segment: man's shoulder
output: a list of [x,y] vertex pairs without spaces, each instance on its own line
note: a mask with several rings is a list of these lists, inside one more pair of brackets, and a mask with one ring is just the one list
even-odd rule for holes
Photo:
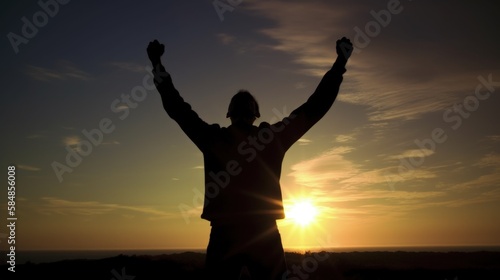
[[203,136],[213,137],[222,133],[227,129],[226,127],[222,127],[218,124],[216,123],[212,123],[214,124],[207,124],[207,125],[204,130],[199,132],[205,135]]

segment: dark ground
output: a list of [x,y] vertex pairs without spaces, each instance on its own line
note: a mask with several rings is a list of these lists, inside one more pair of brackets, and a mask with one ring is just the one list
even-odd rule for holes
[[[294,280],[303,279],[313,280],[317,279],[362,280],[368,279],[379,280],[418,280],[433,280],[500,279],[500,252],[451,252],[447,253],[427,252],[368,252],[324,253],[312,254],[287,253],[287,260],[290,271],[289,278]],[[16,266],[16,273],[7,271],[8,265],[1,264],[1,279],[55,279],[76,280],[83,279],[87,280],[96,279],[114,280],[171,279],[206,279],[203,272],[204,254],[187,252],[178,254],[151,256],[124,255],[96,260],[79,259],[37,264],[29,263]],[[250,279],[244,270],[240,279]]]

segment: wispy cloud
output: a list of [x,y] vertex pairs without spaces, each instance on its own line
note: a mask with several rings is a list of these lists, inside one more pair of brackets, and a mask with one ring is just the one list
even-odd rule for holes
[[[307,188],[307,193],[320,205],[333,217],[341,216],[346,219],[372,216],[380,214],[380,217],[386,217],[389,210],[398,212],[397,217],[418,209],[435,206],[439,203],[443,203],[451,201],[444,189],[435,189],[418,187],[420,183],[437,178],[437,170],[421,168],[408,170],[402,173],[388,161],[381,161],[381,166],[375,167],[367,166],[363,163],[355,160],[352,155],[356,150],[350,146],[340,146],[329,150],[311,159],[299,162],[291,167],[292,172],[287,174],[295,179],[295,184]],[[407,188],[391,189],[389,183],[405,182]],[[354,141],[354,137],[346,137],[342,134],[339,140],[344,143]],[[415,155],[414,151],[408,150],[397,156],[398,158],[404,155]],[[422,151],[427,157],[432,151]],[[367,207],[371,211],[365,211]]]
[[432,198],[444,196],[446,193],[439,191],[432,191],[422,192],[408,191],[370,190],[363,191],[355,190],[338,190],[333,192],[334,195],[328,200],[332,202],[337,202],[358,201],[365,200],[372,204],[375,199],[392,200],[396,200],[392,203],[401,204],[407,204],[411,201],[414,203],[423,201],[422,199]]
[[16,167],[22,170],[29,171],[40,171],[41,169],[41,168],[34,166],[28,165],[18,164]]
[[74,215],[101,215],[112,212],[117,211],[121,212],[126,211],[125,214],[129,212],[149,215],[153,218],[172,218],[177,215],[145,206],[132,206],[116,204],[102,203],[95,201],[73,201],[52,197],[43,197],[42,199],[43,203],[39,209],[42,213],[47,214]]
[[343,146],[345,147],[338,147],[330,150],[315,158],[297,163],[292,166],[292,172],[288,175],[294,177],[297,184],[312,187],[322,187],[329,186],[334,182],[350,177],[358,173],[357,165],[350,161],[344,158],[344,154],[348,153],[354,149],[351,147]]
[[[461,61],[457,59],[457,53],[465,55],[470,51],[466,47],[458,49],[452,42],[462,40],[463,36],[458,37],[446,44],[427,35],[426,26],[414,26],[410,28],[400,21],[398,28],[393,28],[396,23],[392,23],[381,31],[379,36],[370,39],[370,44],[360,54],[355,53],[349,62],[347,74],[338,100],[367,107],[369,119],[373,121],[420,119],[424,114],[441,111],[464,99],[467,94],[473,93],[481,65],[479,61],[471,60]],[[335,49],[335,41],[342,36],[356,36],[355,27],[363,28],[371,20],[370,9],[380,9],[368,1],[355,2],[314,0],[308,1],[248,1],[244,7],[274,22],[271,26],[260,29],[260,32],[277,42],[270,48],[291,54],[297,64],[302,66],[300,72],[321,77],[332,64],[336,56]],[[416,10],[404,9],[401,15],[393,15],[393,21],[398,17],[402,19],[419,10],[418,4],[414,4]],[[400,40],[407,37],[409,33],[416,33],[418,37],[408,40]],[[419,48],[414,47],[417,40]],[[448,52],[451,47],[455,52]],[[437,13],[437,9],[429,12]]]
[[112,62],[108,65],[124,70],[132,72],[137,72],[135,73],[144,72],[145,70],[145,65],[129,62]]
[[411,150],[407,150],[402,153],[398,155],[394,155],[387,157],[390,159],[395,159],[414,158],[418,158],[427,157],[434,154],[435,153],[434,150],[426,149],[409,149]]
[[355,137],[352,135],[338,135],[335,139],[336,142],[339,143],[347,143],[355,140]]
[[[316,205],[321,208],[322,215],[326,218],[334,218],[340,220],[359,220],[376,218],[380,220],[404,217],[422,209],[449,207],[462,207],[496,201],[500,201],[500,189],[496,187],[485,188],[485,184],[495,183],[499,186],[500,178],[499,173],[493,173],[467,182],[462,185],[451,188],[436,188],[428,190],[420,190],[413,184],[407,185],[405,189],[390,190],[386,189],[377,189],[376,185],[383,182],[383,172],[377,171],[361,172],[347,179],[334,182],[319,190],[309,191],[309,195],[314,199]],[[484,188],[483,192],[478,192],[476,188]],[[416,182],[413,177],[409,182]],[[285,200],[286,204],[291,202]]]
[[26,71],[27,75],[33,79],[41,81],[64,80],[74,79],[81,80],[90,80],[90,74],[78,68],[71,63],[67,61],[61,61],[57,63],[57,67],[53,69],[32,65],[28,65]]
[[449,187],[450,190],[465,191],[469,191],[471,190],[477,193],[484,193],[491,190],[500,188],[500,154],[490,153],[485,155],[473,164],[472,166],[480,168],[475,172],[476,176],[472,179],[455,184]]
[[71,135],[73,136],[68,136],[63,138],[62,141],[63,145],[67,146],[76,151],[78,151],[80,145],[81,139],[80,137],[76,135]]
[[259,32],[273,39],[276,43],[267,47],[275,50],[285,52],[293,55],[295,62],[304,66],[300,72],[316,76],[322,76],[327,69],[332,66],[335,55],[335,42],[341,34],[345,34],[351,18],[360,7],[358,4],[342,5],[342,3],[318,0],[308,1],[291,1],[275,0],[273,1],[247,1],[245,7],[249,10],[275,22],[271,26],[260,29]]
[[500,154],[493,153],[489,153],[489,154],[484,155],[479,161],[474,164],[481,167],[492,167],[496,169],[500,169]]
[[229,47],[235,50],[239,54],[245,53],[250,50],[255,51],[267,50],[269,46],[264,46],[254,41],[248,37],[237,37],[233,35],[226,33],[218,33],[214,35],[221,44]]
[[490,135],[485,138],[488,140],[494,142],[500,142],[500,135]]
[[[493,189],[477,194],[475,194],[465,197],[458,198],[454,200],[446,202],[446,206],[451,207],[459,207],[474,204],[482,204],[493,201],[500,202],[500,188],[496,187],[498,188]],[[500,179],[497,175],[497,183],[499,179]]]
[[228,45],[234,42],[235,41],[235,37],[226,33],[218,33],[216,35],[220,42],[225,45]]
[[308,86],[303,82],[298,82],[294,84],[294,88],[298,90],[306,88]]
[[464,79],[470,81],[471,75],[466,78],[458,79],[463,82],[441,80],[438,82],[434,80],[417,83],[402,83],[398,78],[397,72],[392,77],[388,77],[387,72],[392,71],[400,66],[390,70],[384,70],[380,67],[373,65],[372,72],[355,70],[352,71],[351,81],[347,81],[351,88],[349,94],[339,94],[339,100],[349,103],[366,106],[368,107],[368,116],[371,121],[378,122],[397,120],[411,120],[420,118],[425,114],[435,112],[441,112],[448,108],[465,97],[468,90],[472,90],[475,84],[471,83],[463,83]]
[[312,143],[313,141],[308,139],[302,138],[297,141],[299,145],[308,145]]
[[64,73],[46,68],[29,65],[27,68],[27,74],[32,78],[36,80],[44,81],[53,80],[62,80],[65,78]]
[[117,111],[121,111],[129,109],[129,106],[125,104],[121,104],[117,106],[116,109]]
[[[75,151],[80,151],[80,145],[82,141],[81,137],[77,135],[70,135],[72,136],[67,136],[62,139],[62,144],[69,147]],[[108,141],[104,141],[98,145],[108,146],[115,145],[120,145],[120,142],[116,140],[106,140]]]

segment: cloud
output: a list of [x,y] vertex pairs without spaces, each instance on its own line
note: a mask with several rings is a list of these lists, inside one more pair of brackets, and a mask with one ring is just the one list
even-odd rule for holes
[[414,158],[418,158],[427,157],[434,154],[435,153],[433,150],[427,149],[411,149],[403,152],[402,154],[390,156],[387,158],[391,159],[395,159]]
[[90,74],[78,68],[71,63],[66,61],[61,61],[57,63],[57,69],[51,69],[32,65],[28,65],[26,71],[27,75],[33,79],[41,81],[64,80],[74,79],[79,80],[90,80]]
[[410,183],[414,184],[426,179],[432,179],[437,177],[437,173],[435,171],[427,170],[422,167],[414,168],[413,167],[409,168],[404,165],[400,164],[399,166],[393,167],[387,167],[376,171],[378,174],[380,180],[377,182],[385,182],[387,187],[391,189],[395,189],[395,186],[403,182]]
[[448,188],[449,190],[462,191],[474,191],[477,193],[475,195],[486,192],[492,189],[498,189],[500,186],[500,155],[495,153],[490,153],[485,155],[473,164],[471,165],[480,169],[475,172],[470,173],[476,175],[476,177],[470,180],[458,183],[453,185]]
[[447,201],[443,202],[442,201],[442,205],[448,207],[461,207],[470,205],[475,204],[482,204],[495,201],[500,203],[500,191],[499,187],[494,189],[490,190],[480,193],[476,193],[467,195],[462,197]]
[[498,143],[496,142],[500,142],[500,135],[490,135],[486,137],[487,140],[493,142]]
[[303,138],[301,138],[297,141],[299,145],[308,145],[312,143],[312,140],[307,139]]
[[255,51],[267,50],[268,48],[267,46],[263,46],[257,42],[253,40],[248,37],[238,37],[225,33],[219,33],[215,35],[220,43],[226,46],[230,47],[236,51],[236,53],[241,54],[245,53],[250,50]]
[[153,218],[172,218],[177,216],[171,213],[158,210],[150,207],[142,206],[133,206],[114,204],[102,203],[95,201],[73,201],[52,197],[42,197],[43,204],[39,207],[39,211],[45,214],[74,215],[101,215],[117,211],[128,213],[137,213],[149,215]]
[[235,41],[235,37],[226,33],[218,33],[216,35],[220,42],[225,45],[228,45],[234,42]]
[[500,169],[500,154],[493,153],[489,153],[489,154],[484,155],[481,159],[474,164],[475,165],[481,167],[492,167],[496,169]]
[[[426,168],[406,169],[399,166],[381,166],[377,167],[367,166],[354,160],[356,150],[349,146],[341,146],[329,150],[311,159],[300,162],[292,166],[292,172],[288,175],[294,177],[296,184],[307,188],[306,193],[321,209],[324,217],[342,220],[378,219],[389,219],[402,217],[424,208],[439,207],[459,207],[474,204],[500,200],[500,192],[498,188],[500,181],[500,156],[493,153],[487,154],[477,161],[474,166],[490,171],[467,182],[451,185],[439,185],[443,178],[438,176],[438,172],[447,172],[451,169],[456,168],[457,164],[446,164]],[[391,157],[391,160],[418,155],[416,150],[406,150],[399,155]],[[426,157],[434,153],[430,150],[417,151]],[[404,188],[393,188],[394,183],[404,184]],[[291,203],[288,198],[285,203]],[[386,165],[391,163],[382,161]]]
[[335,205],[335,211],[331,211],[330,216],[334,216],[336,219],[349,220],[354,220],[359,221],[365,218],[372,218],[376,217],[377,220],[389,219],[402,217],[420,209],[442,205],[441,200],[446,198],[446,193],[438,191],[417,192],[405,191],[364,190],[346,190],[342,189],[331,192],[323,197],[323,204],[331,205]]
[[57,71],[51,70],[46,68],[29,65],[27,69],[27,74],[32,78],[36,80],[44,81],[55,80],[63,80],[64,78],[64,74]]
[[[64,137],[62,140],[63,145],[69,147],[75,151],[80,152],[80,148],[82,140],[80,136],[76,135],[72,135],[70,136]],[[105,146],[116,145],[120,145],[120,142],[116,140],[106,140],[108,141],[104,141],[99,145]]]
[[[437,177],[437,171],[432,169],[418,168],[409,169],[399,165],[391,166],[391,163],[385,163],[386,166],[382,166],[374,167],[364,162],[360,162],[346,157],[352,152],[356,150],[352,147],[348,146],[340,146],[329,150],[311,159],[299,162],[291,166],[292,172],[287,175],[294,178],[297,185],[310,188],[315,191],[318,197],[320,197],[333,190],[359,190],[363,189],[363,191],[373,190],[394,191],[394,184],[405,182],[407,185],[416,186],[423,180],[433,179]],[[415,155],[412,150],[404,152],[403,155]],[[424,155],[430,155],[431,151],[424,151]],[[397,156],[399,159],[402,155]]]
[[431,198],[441,197],[445,195],[445,193],[440,191],[427,191],[423,192],[407,191],[373,190],[359,191],[361,190],[337,190],[332,193],[334,195],[328,200],[335,202],[358,201],[365,200],[372,204],[375,199],[382,199],[386,200],[388,199],[395,200],[394,204],[395,203],[400,204],[407,204],[411,201],[413,203],[421,202],[421,200]]
[[[409,169],[399,166],[389,166],[376,168],[370,167],[366,167],[354,160],[347,159],[345,156],[355,150],[352,146],[340,146],[327,151],[314,158],[297,163],[291,166],[292,171],[287,175],[294,178],[297,185],[318,189],[330,190],[345,189],[358,190],[363,188],[376,189],[391,190],[394,184],[404,182],[410,182],[415,183],[415,181],[436,178],[437,175],[435,171],[422,168],[414,169]],[[414,154],[410,151],[405,154]],[[431,154],[427,150],[425,154]]]
[[464,99],[466,95],[472,91],[475,86],[474,82],[468,83],[463,82],[471,79],[454,77],[458,81],[446,81],[444,78],[438,82],[434,79],[419,83],[408,83],[402,84],[396,73],[393,77],[387,77],[387,73],[393,71],[400,67],[394,67],[391,70],[385,69],[381,66],[373,66],[373,70],[367,71],[353,70],[350,78],[351,88],[345,91],[353,91],[348,94],[340,94],[338,99],[344,102],[359,105],[367,106],[369,120],[375,122],[380,122],[394,120],[411,120],[420,118],[425,114],[435,112],[443,112],[455,103]]
[[145,65],[135,63],[127,62],[112,62],[108,65],[124,70],[136,73],[147,71],[145,69]]
[[300,162],[291,166],[292,172],[288,175],[294,177],[297,184],[312,187],[320,187],[330,186],[333,182],[350,177],[358,173],[357,165],[345,159],[343,155],[353,150],[353,148],[345,146],[334,148],[325,152],[319,156],[312,159]]
[[[477,20],[477,28],[467,28],[459,37],[457,32],[449,32],[448,28],[456,28],[464,23],[460,17],[455,17],[452,22],[443,21],[439,14],[439,8],[426,10],[426,6],[415,3],[402,3],[403,8],[401,13],[392,15],[392,21],[371,39],[362,52],[353,54],[347,66],[347,71],[338,100],[367,107],[369,120],[376,122],[391,120],[408,120],[419,119],[425,114],[443,111],[473,92],[477,83],[476,77],[485,71],[499,73],[497,68],[493,66],[487,53],[494,54],[492,46],[499,45],[497,39],[494,43],[488,34],[491,26],[479,25],[483,21]],[[258,30],[263,34],[274,40],[272,49],[290,54],[294,62],[303,66],[299,71],[308,75],[322,76],[335,60],[335,41],[344,35],[350,37],[356,46],[356,26],[363,30],[367,23],[374,20],[370,11],[377,11],[385,7],[370,1],[356,1],[358,2],[313,0],[309,1],[250,1],[245,2],[245,8],[273,22],[271,26]],[[485,56],[478,56],[473,59],[460,59],[469,57],[474,41],[463,42],[464,34],[480,39],[479,33],[487,35],[482,39],[494,44],[486,44]],[[421,13],[429,14],[429,23],[424,25],[414,23]],[[479,8],[479,5],[467,4],[467,10]],[[440,3],[439,7],[444,8],[452,2]],[[445,34],[440,38],[434,38],[431,34]],[[479,32],[472,32],[478,28]]]
[[40,171],[41,169],[41,168],[33,166],[27,165],[20,164],[16,165],[17,168],[22,170],[29,171]]
[[268,47],[272,49],[289,53],[294,55],[294,62],[307,66],[300,71],[316,75],[322,75],[325,71],[325,67],[332,66],[335,49],[335,44],[328,44],[330,40],[331,34],[341,34],[344,28],[341,25],[342,21],[347,15],[345,9],[340,9],[339,6],[329,4],[324,1],[247,1],[246,8],[274,21],[276,25],[258,30],[263,34],[273,39],[276,43]]
[[335,139],[336,142],[339,143],[345,143],[350,142],[356,139],[355,138],[355,137],[351,135],[338,135]]
[[[364,219],[369,219],[376,218],[377,221],[402,217],[420,209],[439,206],[450,206],[451,200],[447,197],[447,193],[443,191],[406,191],[402,190],[396,191],[369,189],[335,189],[315,196],[313,200],[315,205],[321,210],[321,216],[326,219],[345,220],[354,220],[358,222]],[[292,200],[286,200],[285,205],[293,204]]]
[[303,89],[307,87],[306,83],[302,82],[298,82],[294,84],[294,88],[298,90]]
[[81,139],[80,137],[76,135],[74,135],[70,136],[64,137],[62,141],[65,146],[69,146],[71,148],[76,151],[78,151],[80,145]]
[[125,104],[121,104],[119,105],[115,108],[117,111],[121,111],[129,109],[129,106]]

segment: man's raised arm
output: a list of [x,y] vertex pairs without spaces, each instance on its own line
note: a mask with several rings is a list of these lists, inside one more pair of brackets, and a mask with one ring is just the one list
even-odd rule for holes
[[150,42],[147,48],[147,52],[153,68],[154,81],[157,89],[161,96],[164,108],[171,117],[175,119],[171,114],[173,113],[175,116],[175,107],[176,103],[183,102],[182,98],[174,86],[170,74],[166,70],[161,61],[161,57],[164,52],[164,45],[159,43],[156,39],[152,42]]
[[165,69],[161,62],[161,57],[164,52],[164,45],[159,43],[156,39],[148,44],[147,50],[148,56],[152,64],[153,68],[154,81],[157,89],[161,96],[163,106],[168,115],[179,124],[181,128],[187,135],[199,148],[202,143],[204,135],[209,125],[203,121],[191,107],[188,103],[184,101],[177,90],[174,86],[170,74]]
[[277,125],[285,124],[285,128],[283,132],[283,139],[285,146],[290,146],[301,137],[317,122],[326,114],[333,104],[338,94],[340,86],[343,80],[343,75],[346,71],[345,66],[353,50],[353,46],[349,39],[344,37],[336,41],[336,46],[337,58],[332,67],[323,77],[316,89],[306,102],[292,112],[289,117]]
[[344,37],[341,39],[336,41],[336,46],[337,58],[332,67],[324,76],[317,87],[314,93],[309,98],[307,102],[303,106],[306,108],[303,108],[310,121],[315,123],[324,116],[333,104],[338,94],[340,86],[343,80],[343,75],[346,71],[345,67],[350,56],[353,50],[352,44],[349,39]]

